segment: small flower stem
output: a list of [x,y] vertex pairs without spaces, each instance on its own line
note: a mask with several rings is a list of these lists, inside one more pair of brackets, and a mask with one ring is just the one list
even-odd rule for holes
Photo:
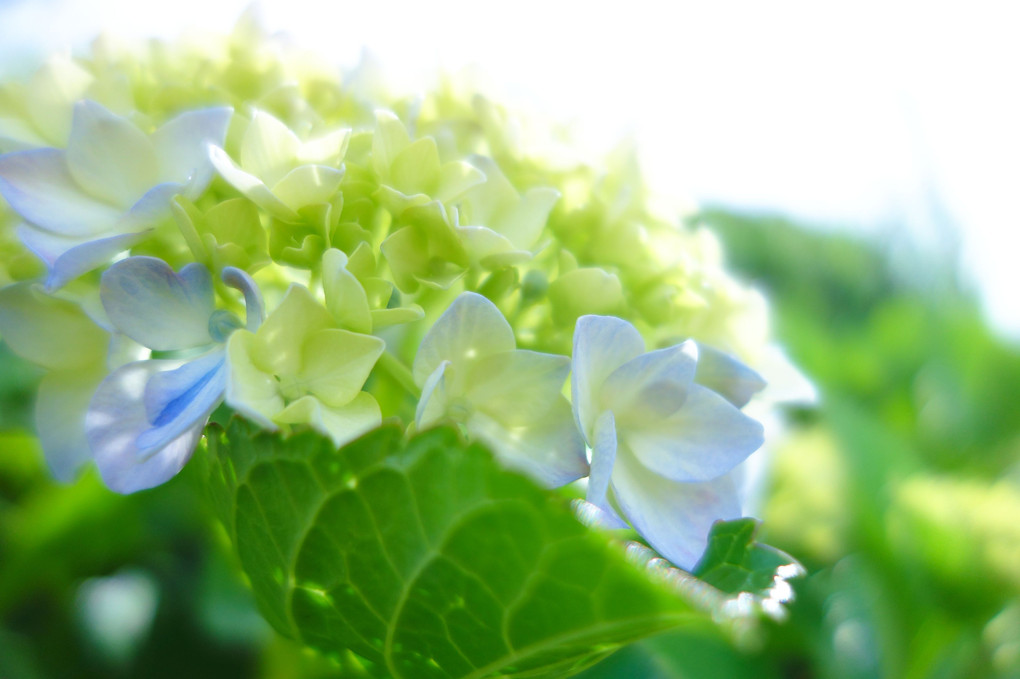
[[421,395],[416,384],[411,370],[405,365],[394,355],[388,351],[384,351],[381,355],[376,365],[378,367],[409,393],[417,397]]

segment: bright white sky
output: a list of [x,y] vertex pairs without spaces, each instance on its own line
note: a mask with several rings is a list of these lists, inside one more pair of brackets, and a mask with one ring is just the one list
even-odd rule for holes
[[[835,227],[871,231],[937,251],[959,252],[967,277],[978,285],[993,321],[1005,333],[1020,341],[1020,268],[1016,261],[1020,215],[1014,203],[1020,192],[1020,21],[1020,3],[800,2],[668,2],[586,3],[522,0],[511,3],[448,0],[409,3],[266,0],[262,3],[269,28],[294,34],[297,42],[345,65],[354,65],[365,46],[398,82],[427,82],[440,66],[453,70],[475,63],[503,95],[557,119],[574,121],[582,138],[606,146],[630,133],[638,140],[650,178],[658,187],[705,202],[769,209]],[[101,29],[129,36],[173,36],[189,25],[226,32],[247,3],[243,0],[176,0],[171,3],[143,3],[124,0],[0,0],[0,72],[16,70],[27,58],[67,46],[82,46]]]

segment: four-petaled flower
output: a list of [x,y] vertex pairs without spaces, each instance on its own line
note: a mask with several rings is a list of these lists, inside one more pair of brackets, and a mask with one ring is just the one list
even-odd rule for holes
[[[146,359],[121,366],[104,379],[91,399],[85,419],[85,432],[103,480],[112,490],[127,493],[159,485],[177,474],[191,456],[209,416],[223,398],[227,376],[225,340],[242,323],[229,312],[216,309],[211,276],[204,266],[190,263],[177,274],[161,259],[138,256],[116,262],[101,277],[101,299],[111,324],[121,333],[153,351],[185,354],[183,358]],[[244,292],[248,327],[255,329],[262,319],[261,298],[253,281],[243,271],[227,268],[223,280]]]
[[302,286],[294,284],[288,290],[283,300],[257,332],[242,330],[235,333],[228,342],[229,372],[226,395],[226,404],[269,430],[276,430],[279,424],[307,424],[331,438],[338,447],[381,423],[379,404],[362,388],[386,344],[378,337],[336,328],[336,319]]
[[205,150],[210,143],[222,143],[233,110],[229,108],[212,108],[183,113],[148,135],[128,120],[112,113],[97,103],[85,100],[75,105],[67,149],[41,148],[19,151],[0,156],[0,194],[25,221],[17,229],[22,242],[48,265],[50,271],[46,286],[54,290],[80,275],[110,261],[112,257],[145,239],[153,229],[170,216],[170,199],[180,193],[194,200],[204,191],[213,174]]
[[[704,551],[709,530],[714,520],[738,518],[742,510],[731,470],[764,442],[761,424],[743,414],[736,404],[764,385],[757,374],[719,352],[709,351],[700,359],[698,347],[693,341],[646,353],[643,337],[633,326],[620,318],[590,315],[579,318],[574,333],[572,395],[576,421],[592,451],[587,500],[601,509],[607,526],[625,527],[616,510],[663,556],[683,568],[691,569]],[[725,396],[698,382],[703,369],[707,383],[725,390]]]
[[458,296],[425,336],[413,364],[413,376],[423,391],[416,415],[417,428],[424,428],[443,420],[461,423],[468,433],[486,442],[505,464],[524,472],[553,488],[583,477],[588,471],[583,442],[571,418],[570,407],[561,392],[570,369],[569,357],[517,349],[512,328],[495,305],[480,294],[466,292]]

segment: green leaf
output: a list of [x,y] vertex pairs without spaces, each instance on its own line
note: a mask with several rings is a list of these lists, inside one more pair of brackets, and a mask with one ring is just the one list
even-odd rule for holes
[[398,677],[567,677],[628,642],[681,625],[713,629],[711,609],[718,609],[722,595],[677,570],[651,567],[629,556],[611,537],[581,525],[562,496],[540,488],[522,476],[501,469],[482,446],[465,444],[457,431],[440,428],[423,433],[404,443],[401,428],[383,426],[338,451],[327,439],[305,430],[285,439],[235,417],[225,430],[211,425],[204,460],[214,503],[234,542],[263,614],[278,631],[336,658],[355,652],[375,675]]
[[723,592],[731,593],[746,592],[767,596],[779,577],[802,574],[803,570],[793,558],[781,551],[754,541],[759,522],[751,518],[744,518],[732,521],[715,523],[710,533],[708,548],[694,570],[694,575]]

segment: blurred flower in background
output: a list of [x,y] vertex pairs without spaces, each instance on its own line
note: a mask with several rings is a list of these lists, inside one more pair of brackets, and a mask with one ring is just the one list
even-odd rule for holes
[[[391,7],[294,1],[264,3],[266,24],[341,65],[354,66],[368,48],[395,90],[415,92],[433,84],[438,66],[456,70],[477,64],[497,99],[568,123],[577,146],[601,154],[629,134],[640,153],[649,183],[678,206],[702,205],[694,220],[718,233],[729,265],[769,295],[780,340],[820,393],[818,404],[789,408],[789,437],[776,452],[760,501],[766,541],[797,556],[808,569],[787,622],[770,627],[756,647],[736,649],[719,639],[669,635],[627,648],[587,673],[587,677],[1014,677],[1020,675],[1020,323],[1016,214],[1009,200],[1020,183],[1020,89],[1010,86],[1020,54],[1007,4],[980,3],[963,8],[871,1],[840,10],[800,2],[732,7],[630,3],[623,14],[578,4],[516,3],[511,9],[454,1]],[[172,482],[162,496],[113,497],[91,475],[68,489],[50,483],[31,431],[30,395],[40,375],[0,344],[0,677],[186,676],[329,677],[329,666],[268,633],[186,482]],[[27,76],[49,52],[86,45],[100,30],[119,35],[172,37],[188,27],[225,32],[244,8],[242,1],[149,6],[117,2],[0,0],[0,76]]]

